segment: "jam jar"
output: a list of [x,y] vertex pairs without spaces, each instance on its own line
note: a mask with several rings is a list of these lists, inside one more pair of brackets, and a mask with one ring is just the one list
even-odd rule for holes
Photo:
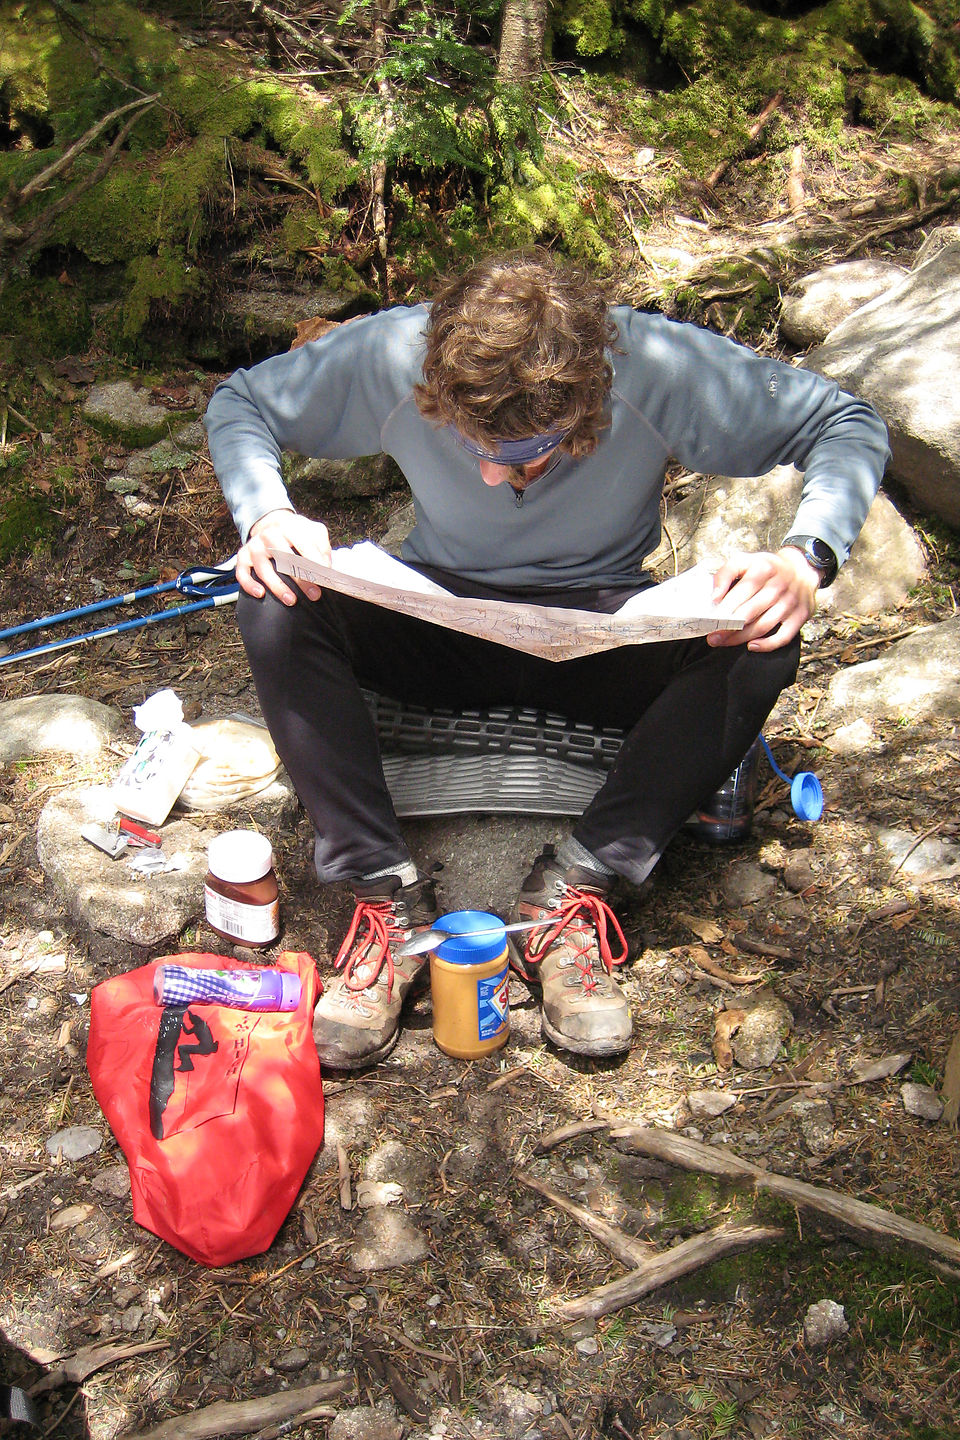
[[205,914],[208,925],[220,936],[233,944],[255,948],[271,945],[279,935],[279,896],[271,843],[267,837],[256,831],[230,831],[217,836],[210,844],[208,851],[208,871],[204,886]]

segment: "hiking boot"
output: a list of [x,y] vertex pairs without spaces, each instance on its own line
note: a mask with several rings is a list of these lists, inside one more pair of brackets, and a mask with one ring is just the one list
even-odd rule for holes
[[[552,846],[547,846],[523,883],[511,920],[545,919],[545,927],[508,939],[513,967],[525,981],[542,988],[542,1029],[544,1036],[562,1049],[589,1056],[605,1056],[628,1051],[632,1034],[632,1020],[628,1004],[611,972],[627,958],[627,946],[620,925],[605,899],[612,882],[592,869],[575,865],[564,870],[557,862]],[[619,941],[618,954],[611,954],[610,931]]]
[[336,1069],[359,1069],[376,1063],[390,1052],[398,1039],[401,1007],[408,992],[428,974],[427,956],[395,957],[393,947],[434,923],[438,915],[434,882],[423,878],[403,887],[398,876],[391,875],[368,882],[353,882],[356,905],[352,921],[334,963],[340,973],[324,990],[314,1009],[313,1032],[320,1063]]

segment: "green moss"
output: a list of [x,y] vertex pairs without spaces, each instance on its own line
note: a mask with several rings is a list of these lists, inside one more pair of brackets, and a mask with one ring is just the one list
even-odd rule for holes
[[181,309],[186,302],[194,303],[204,291],[203,275],[180,253],[166,251],[161,254],[140,256],[129,264],[128,276],[131,283],[122,310],[122,332],[125,338],[132,340],[139,336],[152,318],[167,317]]
[[555,21],[556,26],[574,40],[577,54],[586,57],[594,57],[607,53],[616,54],[623,45],[623,30],[615,26],[609,0],[566,0]]
[[591,177],[567,162],[539,166],[528,160],[521,164],[521,183],[501,186],[493,193],[491,206],[495,224],[507,243],[519,245],[558,237],[570,255],[605,270],[612,263],[610,239],[615,231],[604,196],[602,182],[591,183]]
[[25,446],[7,447],[0,451],[0,564],[51,539],[63,524],[57,512],[65,497],[63,489],[57,483],[46,493],[33,484],[29,472],[30,452]]
[[28,337],[41,352],[47,355],[62,355],[83,349],[92,334],[91,317],[82,291],[75,286],[63,284],[52,278],[40,280],[21,278],[8,282],[3,293],[3,323],[8,335]]

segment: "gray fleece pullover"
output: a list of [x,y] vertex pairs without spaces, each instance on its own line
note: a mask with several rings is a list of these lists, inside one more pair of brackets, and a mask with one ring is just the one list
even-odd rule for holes
[[525,491],[520,505],[510,485],[486,486],[475,461],[447,430],[430,425],[417,410],[412,387],[420,380],[428,307],[395,308],[352,322],[305,346],[234,374],[212,396],[205,419],[213,462],[242,539],[256,520],[272,509],[293,508],[281,479],[280,451],[339,459],[384,452],[396,459],[413,492],[417,523],[403,547],[403,557],[479,582],[508,588],[601,586],[633,583],[660,539],[660,498],[666,462],[672,457],[693,472],[731,476],[759,476],[778,464],[791,463],[804,472],[803,494],[791,531],[824,539],[843,564],[876,493],[888,455],[885,427],[873,409],[817,375],[761,356],[710,331],[620,306],[611,310],[620,336],[610,357],[615,371],[607,426],[593,455],[575,461],[565,454]]

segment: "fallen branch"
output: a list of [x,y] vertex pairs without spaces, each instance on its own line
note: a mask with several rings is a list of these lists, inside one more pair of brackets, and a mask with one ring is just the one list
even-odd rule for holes
[[[782,102],[783,98],[783,92],[777,92],[769,101],[748,131],[748,143],[755,141],[762,132]],[[706,185],[713,189],[726,172],[736,157],[731,156],[721,161],[715,169],[706,179]]]
[[955,1265],[960,1264],[960,1242],[939,1233],[926,1226],[873,1205],[795,1179],[770,1172],[722,1147],[707,1145],[656,1127],[625,1126],[611,1131],[610,1138],[623,1142],[629,1150],[656,1158],[686,1169],[734,1181],[750,1181],[756,1190],[777,1196],[796,1208],[809,1210],[833,1222],[874,1248],[888,1248],[892,1245],[904,1245],[920,1253]]
[[725,1222],[713,1229],[681,1242],[664,1253],[650,1257],[639,1267],[617,1280],[596,1288],[578,1299],[560,1303],[557,1307],[558,1317],[565,1322],[605,1315],[632,1303],[644,1295],[725,1255],[753,1244],[767,1243],[782,1239],[785,1233],[781,1228]]
[[651,1243],[639,1240],[607,1222],[590,1210],[578,1204],[538,1179],[522,1173],[517,1173],[516,1178],[525,1186],[543,1197],[551,1204],[575,1220],[606,1247],[614,1256],[630,1267],[644,1266],[651,1258]]
[[29,1394],[33,1397],[68,1384],[79,1384],[96,1372],[108,1366],[140,1355],[168,1349],[169,1342],[162,1340],[138,1343],[118,1343],[111,1338],[93,1343],[64,1358],[29,1389]]
[[427,1421],[430,1413],[429,1408],[411,1388],[397,1367],[387,1354],[381,1352],[369,1341],[362,1341],[358,1347],[364,1359],[377,1378],[386,1384],[397,1403],[415,1420],[420,1423]]
[[575,1122],[558,1128],[541,1137],[538,1141],[536,1147],[538,1151],[546,1151],[581,1135],[608,1129],[612,1123],[617,1123],[606,1119],[598,1119]]
[[241,1402],[216,1402],[186,1416],[175,1416],[148,1430],[129,1436],[126,1440],[218,1440],[222,1437],[253,1434],[264,1427],[311,1411],[323,1402],[344,1393],[355,1385],[352,1375],[335,1380],[272,1394]]

